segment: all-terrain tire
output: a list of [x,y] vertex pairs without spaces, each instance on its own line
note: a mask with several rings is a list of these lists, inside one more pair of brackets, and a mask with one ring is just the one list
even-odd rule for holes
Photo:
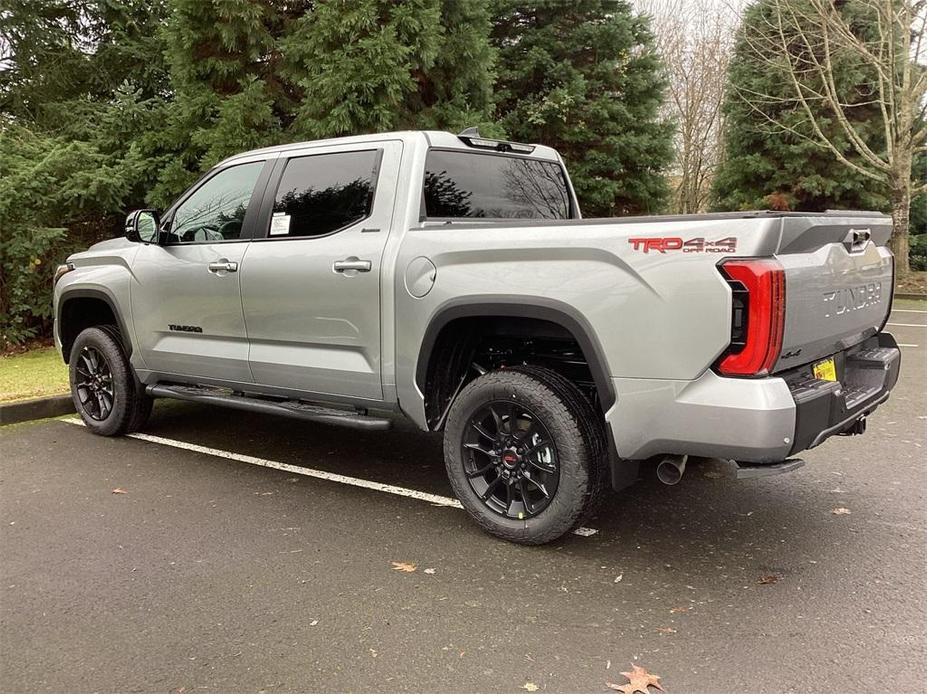
[[[590,403],[572,383],[555,372],[539,367],[525,366],[499,370],[482,375],[468,384],[455,400],[448,415],[444,435],[444,455],[449,479],[458,498],[467,512],[487,532],[503,539],[522,544],[537,545],[553,541],[579,525],[598,504],[607,483],[604,434]],[[471,483],[475,462],[466,456],[476,455],[464,445],[475,416],[489,408],[512,403],[533,414],[552,440],[558,476],[555,490],[538,513],[524,517],[514,517],[487,504]]]
[[590,470],[590,478],[592,486],[590,499],[578,524],[583,524],[599,511],[611,488],[608,461],[608,441],[605,431],[603,418],[599,415],[591,402],[574,383],[561,374],[549,368],[531,365],[511,366],[509,370],[533,375],[543,380],[558,392],[573,411],[579,414],[579,422],[584,428],[584,436],[588,437],[595,449]]
[[72,346],[69,361],[69,377],[72,399],[76,409],[87,427],[94,433],[105,436],[118,436],[127,433],[132,426],[141,426],[151,410],[151,400],[141,389],[127,358],[115,326],[100,326],[85,329],[77,337]]
[[144,428],[152,412],[154,399],[145,392],[145,386],[139,381],[132,368],[124,347],[119,330],[115,325],[103,325],[99,327],[113,337],[122,351],[128,368],[132,375],[136,394],[135,401],[135,406],[125,433],[131,433],[139,431]]

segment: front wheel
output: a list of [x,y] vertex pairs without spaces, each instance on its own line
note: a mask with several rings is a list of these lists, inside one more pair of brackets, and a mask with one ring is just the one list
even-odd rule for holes
[[553,541],[580,524],[604,494],[605,452],[603,429],[589,402],[574,385],[555,372],[537,367],[517,367],[483,374],[465,387],[450,409],[444,434],[444,452],[450,482],[465,509],[483,529],[498,537],[521,544],[541,544]]
[[136,379],[121,344],[114,333],[115,329],[108,326],[86,328],[76,338],[71,349],[69,361],[69,376],[72,398],[76,409],[86,426],[96,434],[107,436],[117,436],[142,427],[151,410],[151,400],[144,392],[141,385]]

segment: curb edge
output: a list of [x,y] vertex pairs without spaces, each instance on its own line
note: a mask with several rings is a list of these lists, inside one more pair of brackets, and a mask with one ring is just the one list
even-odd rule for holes
[[0,403],[0,426],[53,417],[74,413],[76,411],[70,395],[60,395],[6,403]]

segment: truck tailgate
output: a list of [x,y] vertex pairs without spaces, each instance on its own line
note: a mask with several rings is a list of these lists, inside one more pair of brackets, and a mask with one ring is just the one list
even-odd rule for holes
[[785,270],[785,317],[782,350],[773,371],[788,369],[841,351],[875,334],[885,322],[890,307],[893,284],[893,260],[887,245],[891,232],[891,220],[883,216],[846,214],[842,216],[830,215],[784,218],[777,258]]

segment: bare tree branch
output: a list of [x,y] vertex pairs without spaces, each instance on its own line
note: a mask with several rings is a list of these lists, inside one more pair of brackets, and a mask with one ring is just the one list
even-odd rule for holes
[[722,107],[725,96],[727,68],[733,47],[733,30],[739,18],[739,10],[719,10],[717,3],[707,0],[639,0],[636,5],[649,16],[660,46],[669,83],[668,98],[663,113],[678,125],[674,141],[675,159],[673,174],[675,211],[686,213],[702,211],[706,208],[715,171],[721,159]]
[[[738,89],[737,95],[750,109],[780,131],[816,144],[831,153],[837,161],[860,175],[885,185],[890,197],[895,231],[893,245],[900,272],[906,272],[910,198],[927,191],[927,182],[912,182],[912,165],[915,155],[927,151],[927,70],[924,60],[927,43],[924,39],[927,7],[925,0],[848,0],[838,3],[833,0],[771,0],[769,13],[757,13],[742,35],[751,60],[759,67],[783,75],[791,94],[760,94]],[[866,106],[878,108],[877,138],[860,127],[858,110]],[[841,82],[845,65],[868,77],[857,85],[857,91],[849,96]],[[789,106],[796,107],[805,117],[800,124],[786,124],[770,112]]]

